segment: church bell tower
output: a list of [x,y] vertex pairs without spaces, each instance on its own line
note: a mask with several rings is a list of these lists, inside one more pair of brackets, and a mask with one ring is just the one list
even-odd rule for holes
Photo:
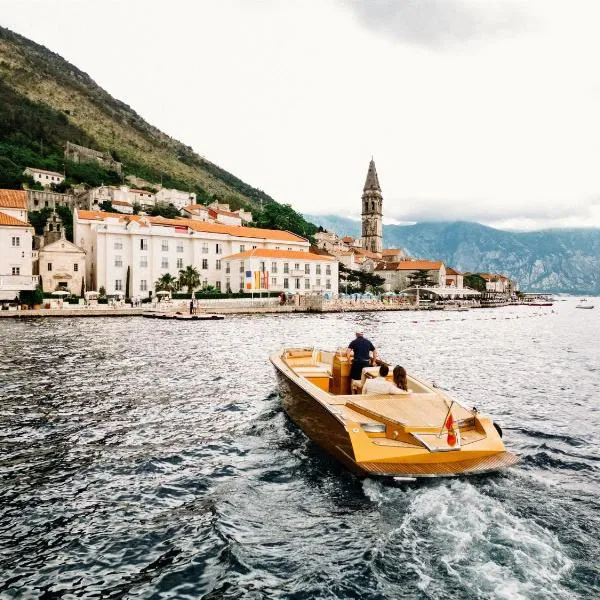
[[383,246],[382,229],[382,204],[383,198],[374,161],[375,160],[371,159],[362,195],[362,244],[364,249],[381,255]]

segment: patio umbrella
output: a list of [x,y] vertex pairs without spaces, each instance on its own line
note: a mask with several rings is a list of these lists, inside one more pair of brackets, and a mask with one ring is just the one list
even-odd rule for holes
[[64,290],[57,290],[53,292],[52,291],[52,295],[59,296],[69,296],[72,294],[68,291]]

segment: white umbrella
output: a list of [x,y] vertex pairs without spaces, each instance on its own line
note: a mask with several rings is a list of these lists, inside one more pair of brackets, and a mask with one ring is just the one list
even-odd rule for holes
[[72,294],[68,291],[64,290],[57,290],[53,292],[52,291],[52,295],[61,296],[69,296]]
[[163,296],[166,295],[170,295],[170,292],[165,290],[161,290],[157,292],[156,293],[157,297],[159,295]]

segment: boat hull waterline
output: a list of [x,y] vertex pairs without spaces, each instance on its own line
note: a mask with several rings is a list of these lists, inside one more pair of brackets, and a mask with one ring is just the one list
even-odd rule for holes
[[[303,349],[287,349],[269,356],[275,368],[283,407],[288,416],[314,442],[337,459],[356,475],[385,478],[407,479],[472,475],[498,471],[517,463],[517,457],[506,450],[499,434],[491,419],[466,409],[448,398],[441,392],[414,378],[409,378],[409,386],[418,389],[419,393],[391,396],[333,394],[325,390],[332,385],[332,367],[327,371],[327,362],[322,362],[311,372],[311,365],[292,366],[284,359],[287,352],[301,352]],[[458,439],[455,448],[448,444],[448,431],[442,427],[449,407],[457,425],[454,432]],[[423,407],[432,407],[431,417],[406,419],[412,413],[423,417]]]

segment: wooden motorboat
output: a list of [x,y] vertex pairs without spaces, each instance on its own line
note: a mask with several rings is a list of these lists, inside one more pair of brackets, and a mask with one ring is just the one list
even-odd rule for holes
[[[408,378],[409,394],[398,395],[351,394],[350,363],[343,353],[301,348],[286,348],[269,356],[278,377],[284,410],[306,435],[358,475],[391,478],[399,480],[425,477],[467,475],[501,470],[516,463],[516,456],[506,450],[502,441],[500,428],[489,418],[454,401],[437,388],[413,377]],[[365,369],[367,376],[372,376],[378,367]]]
[[581,309],[593,309],[594,307],[595,306],[586,299],[581,299],[579,303],[576,306],[576,308]]
[[141,314],[146,318],[169,319],[177,320],[192,321],[219,320],[223,320],[224,316],[220,314],[210,313],[204,313],[192,314],[177,312],[148,311]]

